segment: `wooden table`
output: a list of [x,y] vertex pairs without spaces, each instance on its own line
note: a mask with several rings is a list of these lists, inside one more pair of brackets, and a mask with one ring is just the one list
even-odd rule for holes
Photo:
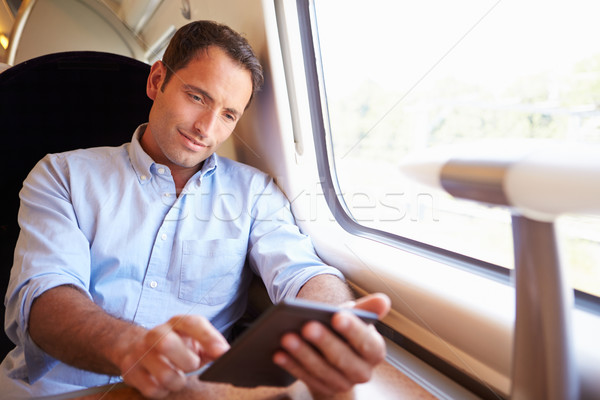
[[[237,388],[227,384],[211,383],[202,383],[202,394],[181,394],[171,397],[175,399],[202,399],[253,400],[261,399],[278,400],[351,400],[423,399],[432,400],[436,398],[404,374],[385,361],[377,367],[371,380],[367,383],[358,385],[350,392],[331,397],[313,396],[302,382],[298,381],[287,388],[260,387],[249,389]],[[79,399],[92,400],[143,399],[138,392],[131,389],[122,389]]]

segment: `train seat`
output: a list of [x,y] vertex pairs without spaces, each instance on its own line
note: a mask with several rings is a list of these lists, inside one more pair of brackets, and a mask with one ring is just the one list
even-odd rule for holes
[[[19,204],[18,195],[25,177],[38,160],[47,154],[80,148],[104,145],[119,145],[130,140],[132,133],[139,124],[146,121],[152,103],[144,90],[150,66],[142,62],[125,56],[102,52],[84,51],[75,51],[50,54],[31,59],[15,65],[0,73],[0,122],[3,127],[3,144],[0,148],[0,158],[2,165],[1,185],[4,195],[4,206],[0,208],[0,293],[5,294],[13,259],[13,253],[19,230],[17,219]],[[3,332],[0,338],[0,360],[14,346]],[[0,315],[4,321],[4,306]]]

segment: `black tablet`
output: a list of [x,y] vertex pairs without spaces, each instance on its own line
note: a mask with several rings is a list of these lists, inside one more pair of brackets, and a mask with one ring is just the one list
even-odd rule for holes
[[[287,332],[299,332],[307,321],[315,320],[329,326],[333,314],[341,309],[335,306],[302,300],[286,300],[270,308],[264,313],[233,343],[232,347],[199,375],[199,379],[206,381],[230,383],[235,386],[244,387],[269,386],[288,386],[297,379],[275,364],[272,360],[274,353],[280,348],[280,339]],[[366,322],[373,323],[377,320],[377,315],[366,311],[354,309],[348,309]]]

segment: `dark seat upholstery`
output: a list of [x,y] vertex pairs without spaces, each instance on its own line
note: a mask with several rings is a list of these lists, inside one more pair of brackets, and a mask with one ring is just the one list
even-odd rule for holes
[[[145,95],[145,86],[150,66],[142,62],[119,55],[97,52],[66,52],[42,56],[22,63],[0,73],[0,131],[3,139],[0,146],[1,182],[3,205],[0,210],[0,292],[4,298],[12,265],[14,248],[18,234],[17,215],[19,204],[18,195],[25,177],[38,160],[47,154],[80,148],[109,145],[119,145],[130,140],[132,133],[139,124],[147,121],[152,101]],[[5,337],[3,329],[0,338],[0,361],[14,345]],[[1,315],[3,322],[5,310],[2,306]]]

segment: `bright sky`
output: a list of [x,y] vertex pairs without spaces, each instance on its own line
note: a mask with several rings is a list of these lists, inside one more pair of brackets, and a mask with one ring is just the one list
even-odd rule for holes
[[563,73],[570,70],[574,62],[600,53],[600,0],[372,0],[367,2],[359,0],[316,0],[319,30],[326,70],[334,71],[335,82],[328,81],[329,95],[339,90],[341,95],[352,86],[348,82],[357,82],[357,75],[366,76],[386,87],[396,87],[400,90],[405,90],[421,80],[423,85],[449,75],[474,83],[500,87],[514,81],[516,77],[538,72]]

